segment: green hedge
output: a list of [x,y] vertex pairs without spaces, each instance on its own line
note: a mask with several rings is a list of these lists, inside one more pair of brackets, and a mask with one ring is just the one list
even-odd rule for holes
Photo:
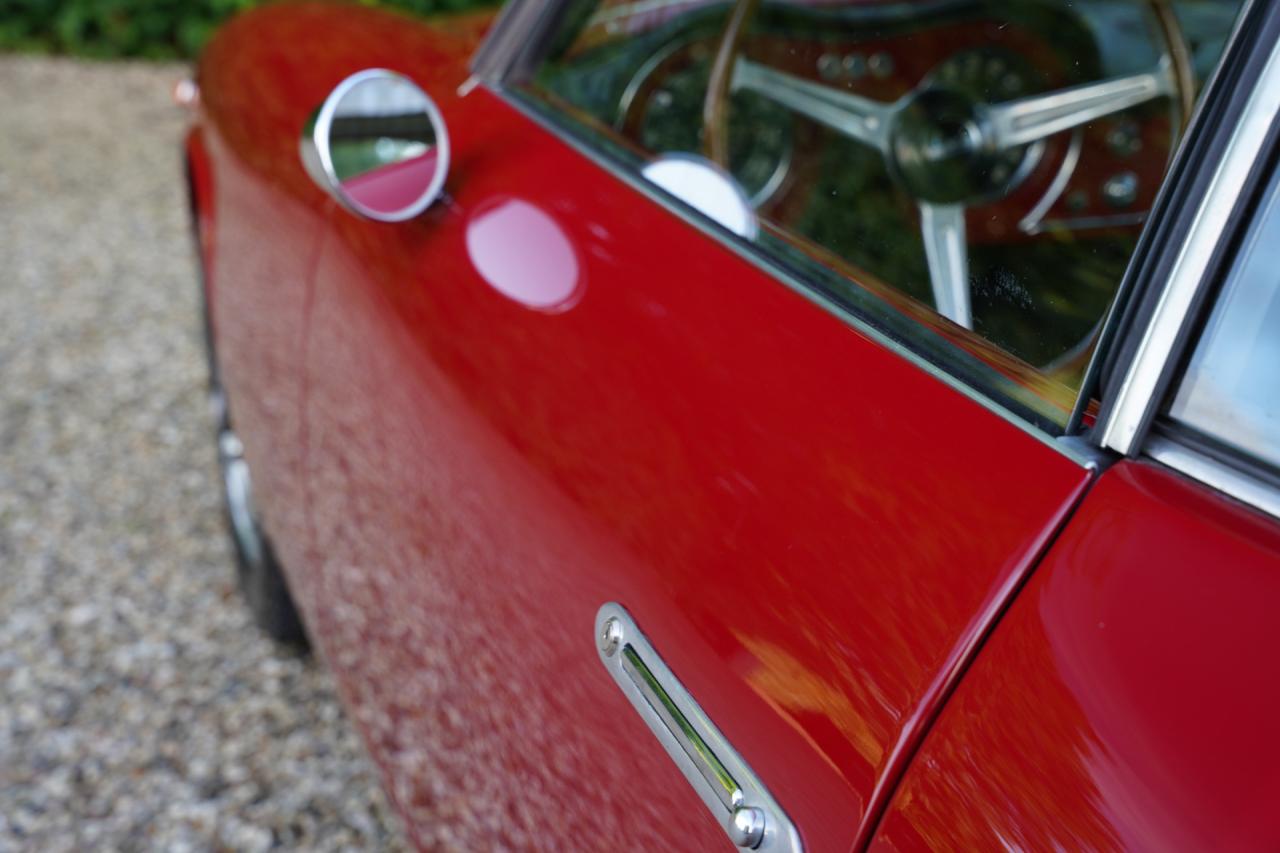
[[[0,0],[0,49],[65,53],[98,58],[121,57],[167,58],[194,56],[219,24],[234,13],[261,4],[262,0]],[[499,0],[359,0],[365,5],[381,5],[426,14],[493,6]]]

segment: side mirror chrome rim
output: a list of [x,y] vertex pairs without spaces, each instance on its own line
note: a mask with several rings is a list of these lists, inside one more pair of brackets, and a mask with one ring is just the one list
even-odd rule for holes
[[[326,99],[304,129],[301,144],[301,157],[308,172],[315,181],[349,211],[361,217],[382,222],[402,222],[417,217],[441,197],[450,166],[450,143],[444,118],[434,100],[407,76],[385,69],[376,68],[360,71],[343,80]],[[343,176],[334,156],[335,123],[342,117],[340,112],[358,90],[368,91],[380,86],[383,96],[396,95],[413,102],[412,110],[421,112],[411,118],[426,119],[434,137],[430,145],[421,146],[433,159],[433,170],[428,179],[417,173],[393,174],[386,170],[403,168],[413,157],[377,164],[371,171],[384,170],[390,178],[381,182],[384,188],[390,186],[399,203],[373,204],[355,195],[352,176]],[[380,151],[380,145],[391,140],[379,139],[374,148]]]

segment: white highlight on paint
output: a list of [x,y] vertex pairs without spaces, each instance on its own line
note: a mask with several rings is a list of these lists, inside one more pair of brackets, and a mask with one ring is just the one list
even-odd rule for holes
[[471,262],[486,282],[503,295],[530,308],[552,312],[566,310],[576,303],[582,287],[580,263],[572,243],[561,227],[551,216],[529,202],[518,199],[507,199],[481,210],[466,226],[466,245]]

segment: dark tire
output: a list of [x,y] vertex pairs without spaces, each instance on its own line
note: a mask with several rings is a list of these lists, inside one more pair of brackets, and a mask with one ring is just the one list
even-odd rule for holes
[[197,262],[200,278],[200,302],[209,374],[209,392],[216,430],[216,449],[225,518],[235,554],[237,583],[259,627],[275,641],[301,649],[309,649],[309,642],[282,570],[253,500],[252,482],[240,439],[234,429],[225,393],[222,387],[204,277],[204,267],[199,225],[193,197],[192,220],[198,255]]
[[233,428],[221,389],[212,390],[215,415],[218,424],[217,441],[218,463],[223,495],[224,513],[235,553],[237,581],[257,625],[275,641],[300,648],[307,648],[309,643],[282,569],[254,504],[249,466],[243,455],[243,446]]

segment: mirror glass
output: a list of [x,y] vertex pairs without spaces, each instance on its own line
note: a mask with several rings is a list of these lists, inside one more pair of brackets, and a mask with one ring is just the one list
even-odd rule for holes
[[363,216],[384,221],[402,221],[418,215],[439,197],[448,168],[449,148],[443,120],[433,100],[407,77],[376,68],[353,75],[336,88],[322,108],[315,127],[315,143],[330,190],[347,206]]

